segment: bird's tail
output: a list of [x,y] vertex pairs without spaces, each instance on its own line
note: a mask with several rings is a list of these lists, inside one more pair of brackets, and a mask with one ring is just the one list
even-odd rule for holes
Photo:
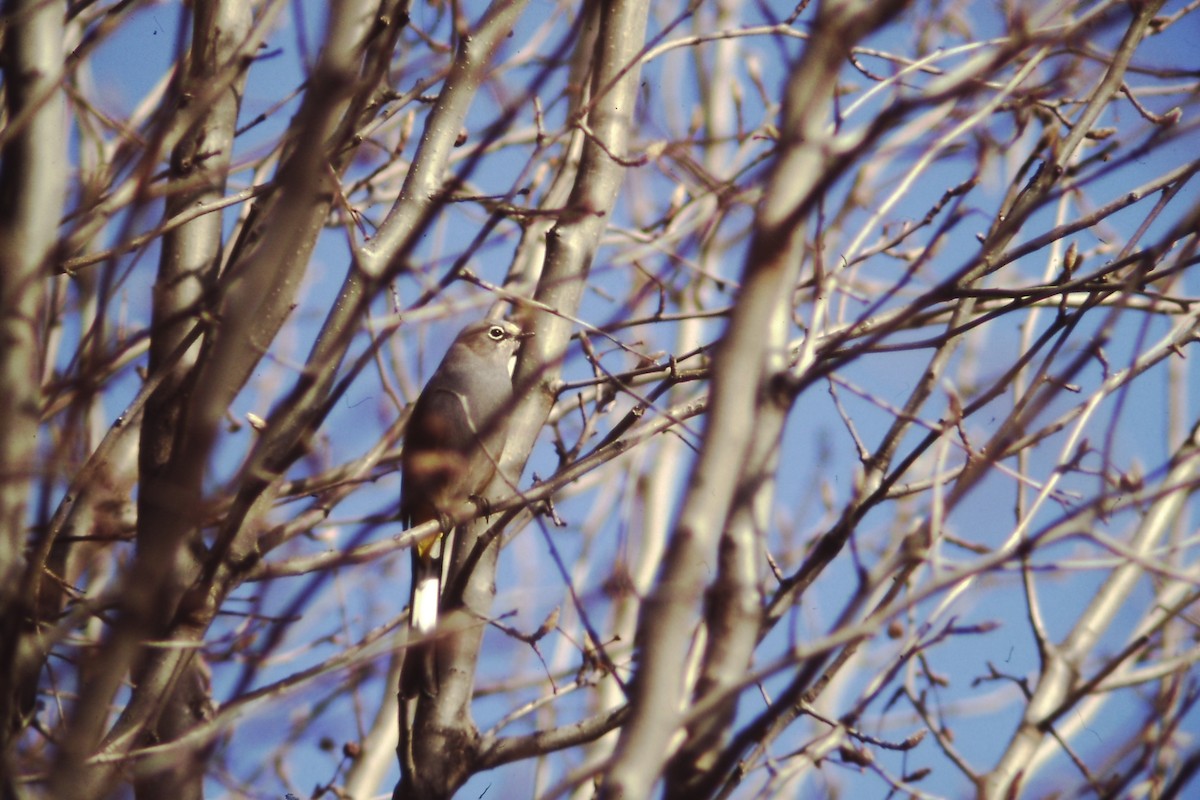
[[410,600],[410,641],[401,670],[400,685],[401,696],[407,699],[422,694],[433,696],[437,691],[435,643],[432,638],[436,629],[441,589],[442,567],[442,537],[438,536],[426,549],[419,546],[412,548],[413,562],[412,586]]

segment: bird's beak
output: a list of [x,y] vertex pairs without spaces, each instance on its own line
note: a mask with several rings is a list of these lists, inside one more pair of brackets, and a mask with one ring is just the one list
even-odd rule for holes
[[534,331],[522,331],[515,335],[516,340],[522,340],[530,338],[536,335]]

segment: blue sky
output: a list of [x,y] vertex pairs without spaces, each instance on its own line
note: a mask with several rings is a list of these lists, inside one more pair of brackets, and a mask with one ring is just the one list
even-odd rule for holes
[[[971,709],[958,719],[957,743],[976,767],[988,767],[1014,724],[1013,683],[970,686],[991,662],[1014,675],[1033,675],[1038,666],[1016,574],[987,578],[987,590],[963,596],[952,611],[958,624],[1001,623],[998,633],[950,639],[928,653],[933,670],[954,678],[939,699]],[[262,609],[276,614],[298,602],[303,613],[279,648],[289,656],[264,667],[258,683],[270,682],[321,660],[377,623],[398,615],[407,595],[407,553],[399,553],[374,565],[346,569],[315,587],[304,577],[248,587],[236,595],[265,592]],[[822,488],[844,499],[856,471],[853,443],[824,386],[815,386],[797,401],[783,448],[770,541],[793,559],[829,519],[820,499]],[[329,780],[343,740],[354,738],[386,696],[368,681],[357,708],[340,700],[320,709],[323,721],[304,733],[288,765],[267,765],[292,719],[311,713],[319,692],[308,688],[245,719],[225,746],[229,765],[245,780],[269,798]],[[233,412],[263,415],[290,386],[348,264],[345,235],[330,228],[316,249],[296,313]],[[94,79],[117,116],[137,104],[174,58],[180,8],[159,4],[138,12],[94,57]],[[1167,458],[1165,364],[1132,389],[1121,406],[1108,401],[1095,424],[1103,437],[1106,415],[1120,414],[1113,441],[1115,460],[1151,473]],[[609,246],[601,250],[580,316],[597,325],[623,313],[602,291],[620,300],[634,275],[619,230],[641,226],[637,191],[657,200],[674,190],[669,174],[649,168],[630,175]],[[510,623],[531,630],[564,595],[541,536],[531,527],[512,542],[502,562],[496,611],[517,610]],[[396,413],[375,372],[368,369],[337,406],[320,435],[313,466],[352,460],[377,441]],[[242,120],[264,111],[301,81],[304,66],[292,21],[295,8],[304,9],[309,52],[320,39],[324,3],[304,2],[284,11],[288,21],[270,39],[270,51],[252,70]],[[645,137],[679,138],[696,101],[688,81],[674,79],[696,53],[681,49],[646,67]],[[844,553],[785,624],[763,644],[761,659],[778,654],[792,638],[825,633],[855,587],[852,561]],[[423,272],[395,284],[401,307],[412,301],[431,275],[439,275],[475,234],[485,217],[477,207],[465,203],[448,210],[430,227],[417,252]],[[319,540],[298,541],[287,548],[295,552],[397,533],[397,525],[362,525],[361,519],[391,510],[398,496],[399,477],[391,473],[335,509]],[[463,305],[460,318],[398,335],[384,354],[385,363],[401,365],[415,386],[429,373],[460,323],[479,313],[481,297],[471,287],[454,287],[449,294]],[[975,490],[949,523],[956,535],[993,546],[1012,528],[1015,486],[997,474]],[[619,513],[593,531],[582,523],[593,513],[592,497],[565,498],[558,509],[573,525],[553,538],[568,564],[586,549],[598,564],[613,559],[631,533]],[[928,356],[926,350],[865,357],[839,373],[887,402],[902,403]],[[997,377],[1021,343],[1015,321],[1003,318],[958,355],[954,374],[983,385]],[[1196,135],[1191,134],[1143,159],[1120,165],[1094,183],[1094,196],[1108,200],[1195,156]],[[1066,630],[1103,575],[1074,570],[1043,576],[1047,625],[1055,634]],[[948,156],[927,172],[889,222],[919,219],[946,187],[967,178],[974,164],[969,153]],[[1138,62],[1195,69],[1198,24],[1193,18],[1138,52]],[[922,289],[958,267],[975,251],[974,236],[991,222],[979,213],[952,231],[930,271],[916,279]],[[854,796],[885,796],[881,781],[829,764],[799,788],[802,797],[821,797],[836,785]],[[905,767],[935,766],[923,789],[939,796],[967,796],[968,786],[927,741],[907,756]],[[768,90],[778,91],[802,44],[794,39],[748,44]],[[527,797],[532,766],[523,764],[473,779],[460,796]],[[470,266],[491,282],[502,280],[519,231],[503,223]],[[133,317],[145,319],[157,248],[149,247],[135,263],[121,294]],[[842,389],[838,393],[865,442],[876,443],[892,415]],[[246,427],[223,440],[211,466],[213,488],[235,473],[254,436]],[[514,658],[523,669],[533,656],[498,634],[481,671],[481,685],[507,676]],[[471,180],[487,193],[504,194],[525,165],[517,160],[483,159]],[[735,209],[719,233],[732,242],[720,266],[726,279],[737,279],[750,207]],[[990,212],[1019,158],[996,159],[971,204]],[[858,537],[864,554],[885,544],[898,506],[891,504],[865,518]],[[534,0],[510,41],[518,50],[549,16],[560,15],[559,36],[568,21],[560,6]],[[287,125],[295,101],[240,139],[239,154],[253,154]],[[886,661],[889,643],[876,643],[839,693],[849,699]],[[1114,368],[1128,360],[1141,320],[1128,314],[1108,348]],[[1118,702],[1091,724],[1101,744],[1107,730],[1137,721],[1138,705]],[[881,738],[902,738],[921,727],[902,703],[885,713]],[[1117,243],[1143,220],[1148,200],[1108,220],[1103,233]],[[876,35],[867,44],[896,52],[911,52],[914,30],[899,24]],[[1034,279],[1046,269],[1048,249],[1030,255],[995,280]],[[972,436],[982,441],[1012,398],[1002,398],[967,424]],[[484,91],[467,124],[476,133],[492,119],[500,99]],[[1127,104],[1117,103],[1101,122],[1122,128],[1145,126]],[[910,166],[917,152],[897,156],[876,185],[890,190]],[[480,700],[476,719],[483,727],[510,709],[506,698]],[[1130,602],[1129,618],[1116,621],[1105,647],[1111,653],[1139,614],[1141,604]],[[525,473],[549,474],[556,459],[544,440]],[[643,330],[648,349],[672,346],[672,325]],[[875,259],[862,274],[882,283],[903,268]],[[971,20],[984,28],[996,24],[990,3],[971,3]],[[597,599],[607,570],[595,568],[578,590]],[[766,112],[749,94],[744,112],[747,127],[756,126]],[[583,706],[567,698],[559,704],[558,724],[584,712]],[[1049,476],[1059,453],[1051,447],[1030,471]],[[1180,99],[1149,95],[1142,100],[1160,114]],[[347,675],[335,673],[317,683],[334,696]],[[574,357],[566,367],[566,378],[587,377],[584,361]],[[1098,30],[1094,45],[1107,50],[1121,31]],[[1185,273],[1175,292],[1195,297],[1196,278]],[[432,22],[434,12],[422,3],[413,10],[417,26]],[[646,256],[647,269],[669,272],[670,258]],[[1130,513],[1109,521],[1113,532],[1127,530],[1136,520]],[[1059,545],[1045,556],[1084,553],[1078,542]],[[873,209],[856,211],[843,228],[855,232]],[[1014,154],[1026,152],[1037,135],[1032,131],[1012,144]],[[1091,491],[1087,477],[1072,476],[1063,488]],[[217,675],[218,695],[232,687],[236,672]],[[1055,209],[1046,208],[1029,228],[1041,233]],[[781,754],[805,740],[798,725],[796,735],[778,744]],[[242,621],[233,617],[219,624],[213,635],[233,632]],[[1145,241],[1153,241],[1175,217],[1152,224]],[[830,207],[852,187],[844,180],[832,189]],[[332,753],[322,750],[317,730],[340,744]],[[1197,375],[1187,367],[1188,398],[1197,395]],[[1102,242],[1083,232],[1079,247],[1088,251]],[[1165,326],[1154,320],[1145,334],[1156,340]],[[830,244],[826,259],[834,261],[845,237]],[[724,324],[716,319],[705,327],[711,341]],[[746,693],[744,715],[755,711],[754,693]],[[384,297],[374,312],[389,314],[392,300]],[[1094,384],[1100,372],[1092,367],[1080,378]],[[114,417],[128,398],[112,397]],[[771,693],[786,679],[782,676],[765,683]],[[244,171],[232,179],[237,188],[250,179]],[[1180,207],[1197,202],[1194,186]],[[949,30],[942,47],[959,43]],[[1067,395],[1047,418],[1073,401]],[[847,67],[844,80],[863,82]],[[1051,787],[1035,782],[1034,796]],[[744,25],[760,22],[749,10]],[[612,368],[630,366],[614,356]],[[922,412],[933,420],[936,403]],[[531,124],[530,111],[516,125]]]

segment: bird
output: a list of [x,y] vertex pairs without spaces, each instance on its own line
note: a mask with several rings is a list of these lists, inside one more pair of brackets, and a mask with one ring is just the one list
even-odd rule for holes
[[512,364],[521,341],[531,335],[512,322],[487,318],[461,329],[416,401],[408,421],[401,458],[401,491],[399,512],[402,523],[409,528],[437,519],[441,530],[412,546],[413,573],[410,600],[410,643],[401,669],[400,692],[403,698],[437,695],[436,650],[432,637],[437,624],[441,591],[445,537],[451,533],[453,513],[466,501],[473,500],[482,505],[481,495],[496,471],[507,436],[508,419],[513,403]]

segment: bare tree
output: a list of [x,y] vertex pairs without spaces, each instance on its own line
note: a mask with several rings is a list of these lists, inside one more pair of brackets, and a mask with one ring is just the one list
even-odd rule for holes
[[[571,796],[1182,796],[1200,781],[1197,490],[1200,480],[1195,358],[1199,213],[1195,2],[1094,2],[1081,5],[830,0],[814,3],[445,3],[198,0],[188,5],[13,0],[4,5],[0,158],[0,656],[4,797],[89,798]],[[398,463],[409,407],[457,328],[487,313],[506,312],[537,333],[520,350],[507,445],[485,501],[461,508],[441,600],[437,693],[401,701],[395,685],[407,647],[407,549],[439,524],[400,529]]]

